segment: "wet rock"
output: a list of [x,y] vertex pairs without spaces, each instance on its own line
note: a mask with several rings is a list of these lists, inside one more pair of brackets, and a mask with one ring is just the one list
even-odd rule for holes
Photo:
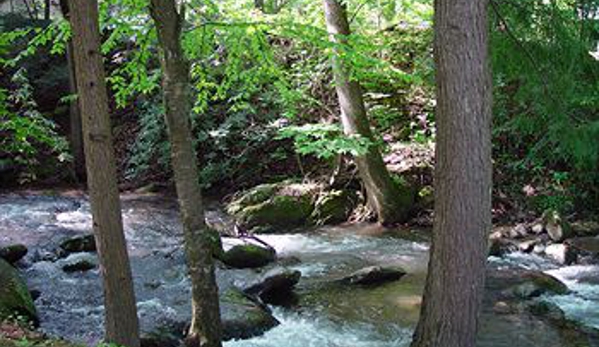
[[553,241],[560,242],[567,238],[571,236],[571,228],[568,223],[564,220],[558,211],[549,209],[544,212],[542,218],[544,225],[545,229]]
[[549,257],[561,264],[570,265],[576,262],[577,258],[577,254],[575,250],[567,244],[561,243],[553,244],[546,246],[544,253]]
[[142,333],[140,337],[140,347],[180,347],[183,337],[183,333],[182,329],[177,329],[177,327],[162,327],[148,333]]
[[64,240],[60,245],[61,249],[68,254],[70,253],[87,252],[96,252],[96,245],[94,236],[91,233],[90,235],[80,236]]
[[319,190],[319,186],[314,184],[301,184],[286,182],[276,184],[260,185],[249,190],[231,202],[227,207],[227,212],[231,214],[242,224],[249,229],[255,229],[252,231],[267,232],[275,232],[283,230],[289,230],[305,224],[309,222],[309,218],[313,210],[313,204],[314,198]]
[[13,264],[17,262],[25,256],[29,252],[26,246],[22,244],[16,244],[0,248],[0,257],[8,262],[8,263]]
[[340,282],[353,285],[375,285],[398,280],[406,274],[405,270],[398,268],[392,268],[377,266],[369,266],[371,267],[366,267],[359,270],[340,280]]
[[245,339],[260,335],[272,328],[280,324],[272,315],[267,308],[256,301],[239,289],[232,287],[221,294],[221,316],[223,327],[223,340],[240,339]]
[[532,252],[534,248],[540,241],[535,237],[536,238],[529,238],[522,241],[518,243],[518,249],[522,252],[528,253]]
[[62,270],[69,273],[72,272],[81,272],[90,270],[95,268],[98,266],[97,259],[94,255],[87,253],[75,253],[60,261],[59,263]]
[[516,311],[511,305],[504,301],[497,301],[493,306],[493,312],[497,313],[498,314],[511,314],[515,312]]
[[275,304],[284,304],[291,298],[293,289],[298,282],[301,276],[301,272],[297,270],[292,270],[284,268],[276,268],[270,270],[257,279],[244,286],[243,290],[247,293],[259,297],[264,303]]
[[501,257],[518,249],[517,245],[510,241],[503,238],[497,237],[492,237],[489,242],[489,255],[492,256]]
[[242,245],[236,245],[222,254],[220,260],[228,266],[235,268],[255,268],[264,266],[272,262],[276,259],[276,253],[274,249],[260,246],[253,244],[246,244]]
[[535,301],[529,305],[529,311],[535,315],[546,317],[554,321],[566,322],[566,318],[565,314],[562,309],[558,306],[556,304],[544,301]]
[[313,223],[317,225],[334,224],[343,222],[347,220],[352,211],[355,206],[357,198],[353,192],[345,190],[332,190],[320,194],[315,203],[314,210],[310,217]]
[[551,275],[541,272],[529,272],[522,275],[523,282],[514,286],[509,290],[510,294],[523,299],[529,299],[540,296],[547,293],[562,295],[567,294],[569,291],[566,285]]
[[0,321],[16,316],[25,318],[37,325],[38,319],[36,309],[27,286],[16,270],[8,263],[0,258]]

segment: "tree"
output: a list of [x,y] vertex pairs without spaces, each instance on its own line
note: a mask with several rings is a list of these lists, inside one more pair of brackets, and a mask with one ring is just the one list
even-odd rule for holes
[[215,278],[212,251],[215,236],[207,227],[205,223],[196,154],[193,145],[190,121],[191,110],[190,65],[181,47],[181,30],[184,20],[184,1],[178,11],[175,0],[151,0],[150,12],[157,29],[159,44],[162,51],[160,56],[163,76],[163,89],[166,120],[171,148],[171,158],[185,237],[185,249],[192,286],[192,320],[187,342],[187,346],[212,347],[220,347],[222,332],[217,284]]
[[367,153],[356,157],[355,159],[362,182],[365,186],[369,205],[373,208],[382,224],[391,224],[407,220],[411,204],[411,194],[403,191],[392,179],[387,170],[378,147],[375,142],[369,123],[366,108],[364,104],[361,85],[350,77],[351,72],[338,45],[347,45],[350,29],[345,6],[338,0],[324,0],[324,10],[327,27],[330,39],[337,47],[333,59],[333,71],[336,89],[341,111],[341,120],[346,136],[357,135],[370,140],[371,144]]
[[129,347],[139,347],[139,329],[132,278],[123,229],[119,195],[116,179],[116,167],[113,147],[104,70],[100,47],[97,0],[80,1],[76,0],[69,0],[70,18],[73,35],[73,57],[75,62],[77,87],[82,118],[87,174],[94,233],[98,250],[104,289],[106,341]]
[[453,0],[437,0],[435,4],[435,38],[434,42],[437,87],[437,129],[435,183],[435,210],[432,247],[421,315],[411,347],[475,347],[479,310],[484,288],[485,266],[487,254],[487,238],[491,223],[491,195],[492,179],[491,150],[491,107],[492,101],[491,76],[488,62],[487,1]]

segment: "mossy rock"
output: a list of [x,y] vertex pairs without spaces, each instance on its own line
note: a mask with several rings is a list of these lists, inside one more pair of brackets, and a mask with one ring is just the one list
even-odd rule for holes
[[275,250],[252,244],[245,244],[243,245],[237,245],[222,254],[220,258],[226,265],[236,268],[255,268],[264,266],[272,262],[276,259],[276,254]]
[[8,263],[0,258],[0,321],[16,317],[22,317],[36,324],[38,323],[37,312],[31,296],[27,286],[16,270]]
[[319,225],[334,224],[341,223],[347,220],[356,204],[357,198],[353,191],[341,190],[333,190],[331,191],[323,192],[317,199],[315,203],[314,209],[310,217],[311,220],[314,224]]
[[558,279],[548,274],[540,272],[531,272],[523,275],[524,281],[512,288],[512,292],[514,295],[523,299],[530,299],[548,293],[559,295],[564,295],[570,292],[569,291],[568,287]]
[[551,209],[547,209],[543,214],[541,218],[543,222],[545,229],[553,241],[560,242],[572,236],[572,229],[570,225],[561,215],[558,211]]
[[240,339],[245,339],[260,335],[279,324],[279,322],[272,315],[266,306],[262,305],[239,289],[232,287],[220,295],[221,315],[223,327],[223,340]]
[[93,234],[88,234],[90,235],[79,236],[67,239],[61,242],[60,247],[62,250],[68,254],[70,253],[87,252],[96,252],[97,249],[94,236]]
[[313,203],[321,187],[315,184],[302,184],[285,181],[280,183],[260,185],[249,190],[240,195],[229,204],[226,209],[228,213],[232,214],[239,222],[254,232],[275,232],[281,230],[289,230],[301,226],[310,222],[309,217],[313,210]]

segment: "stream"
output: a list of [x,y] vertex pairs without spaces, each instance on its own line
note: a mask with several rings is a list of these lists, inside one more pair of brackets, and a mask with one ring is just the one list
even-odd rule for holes
[[[426,233],[416,231],[384,230],[370,223],[321,228],[295,233],[260,236],[275,248],[280,259],[296,259],[287,267],[301,271],[302,277],[296,288],[297,303],[291,307],[273,307],[273,314],[282,323],[259,337],[225,342],[225,347],[408,347],[418,316],[428,257],[429,245]],[[0,245],[23,243],[29,248],[29,253],[18,265],[30,288],[41,293],[35,302],[40,316],[41,330],[51,335],[91,345],[102,337],[102,292],[98,269],[66,274],[61,268],[62,260],[54,261],[53,255],[61,241],[67,238],[92,232],[88,200],[78,191],[53,194],[38,192],[0,194]],[[129,248],[142,330],[149,331],[190,321],[190,285],[186,273],[182,248],[182,234],[174,201],[163,196],[122,195],[123,219]],[[571,290],[570,294],[545,296],[541,299],[557,304],[570,318],[590,327],[599,328],[599,265],[560,266],[544,258],[526,254],[515,253],[503,258],[489,258],[489,270],[498,271],[520,268],[544,271],[562,280]],[[574,346],[546,321],[530,314],[498,314],[493,309],[493,293],[501,290],[501,283],[490,282],[482,313],[478,347]],[[373,288],[333,286],[327,284],[368,265],[400,266],[409,273],[400,280]],[[254,270],[233,270],[218,268],[217,279],[221,288],[256,275]],[[207,219],[215,223],[226,217],[216,203],[207,205]],[[78,256],[95,257],[92,253]],[[225,238],[225,246],[232,244]]]

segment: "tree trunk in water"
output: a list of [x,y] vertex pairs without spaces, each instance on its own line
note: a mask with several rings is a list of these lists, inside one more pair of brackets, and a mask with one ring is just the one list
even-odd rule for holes
[[[74,173],[77,180],[85,181],[85,164],[81,120],[81,116],[79,108],[78,100],[73,100],[69,102],[69,109],[70,131],[69,137],[70,145],[73,156],[73,163]],[[67,65],[69,76],[69,91],[71,95],[77,95],[76,74],[75,63],[73,57],[73,46],[72,39],[68,41],[66,48]],[[60,7],[64,18],[69,20],[68,0],[60,0]]]
[[175,0],[151,0],[150,12],[156,26],[162,53],[160,58],[163,72],[163,88],[165,108],[165,114],[171,146],[171,156],[179,204],[185,236],[185,247],[192,288],[192,320],[189,334],[186,342],[188,346],[199,347],[220,347],[222,335],[218,291],[214,271],[214,262],[212,256],[213,235],[205,224],[196,155],[193,145],[190,122],[191,108],[191,97],[189,84],[190,66],[183,53],[180,41],[181,29],[184,17],[182,7],[178,13]]
[[[369,204],[377,214],[379,222],[383,224],[391,224],[407,220],[412,204],[412,196],[410,192],[405,191],[393,182],[387,170],[377,145],[371,145],[367,154],[355,158],[360,177],[366,189]],[[375,142],[369,124],[360,84],[350,78],[350,69],[337,52],[333,59],[333,70],[336,88],[341,110],[341,118],[345,135],[359,135]],[[339,0],[323,0],[326,23],[331,41],[337,44],[343,45],[347,44],[347,37],[350,33],[346,10]]]
[[93,0],[69,0],[70,18],[73,34],[73,53],[76,67],[77,87],[79,94],[79,103],[81,107],[88,181],[94,233],[97,243],[104,289],[106,341],[129,347],[139,347],[139,332],[135,298],[130,267],[123,230],[119,196],[116,178],[116,167],[113,148],[104,69],[100,49],[97,1]]
[[490,70],[488,65],[487,26],[487,0],[437,0],[435,4],[435,56],[437,79],[437,129],[435,183],[435,215],[431,255],[420,320],[415,333],[412,347],[475,347],[480,305],[483,296],[488,233],[491,226],[491,200],[492,178],[491,149],[491,113],[492,95]]

